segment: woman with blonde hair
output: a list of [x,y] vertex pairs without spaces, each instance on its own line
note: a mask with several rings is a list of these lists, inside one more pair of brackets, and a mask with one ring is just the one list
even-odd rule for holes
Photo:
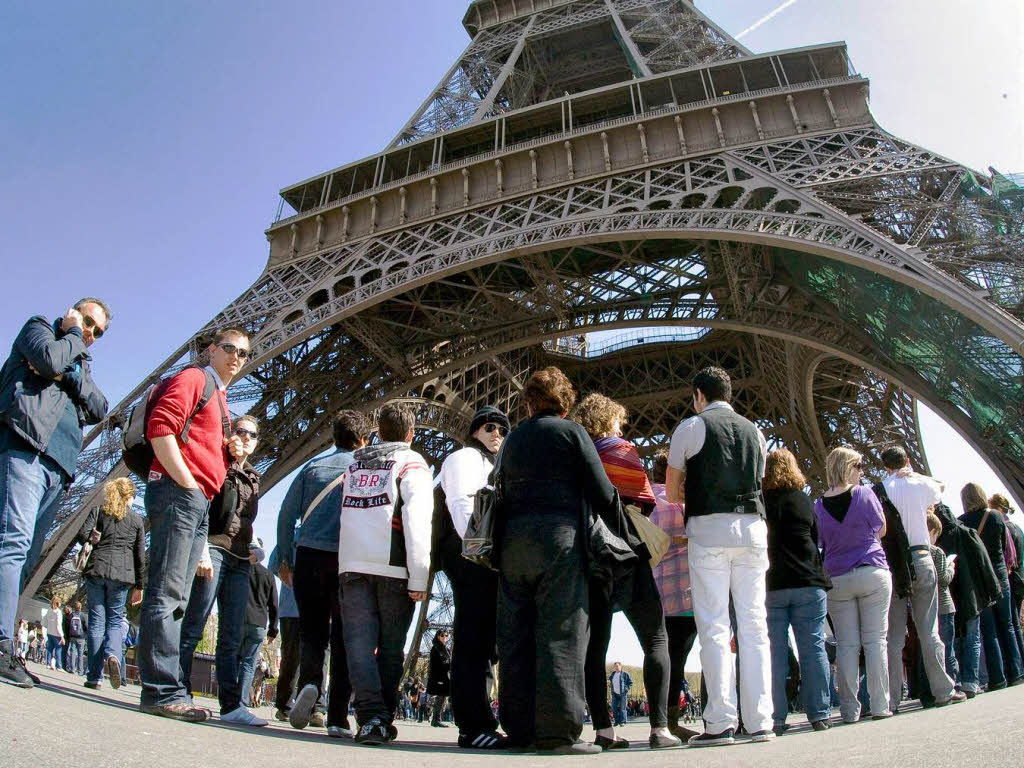
[[121,667],[123,635],[123,621],[126,611],[126,599],[131,588],[131,606],[141,604],[143,583],[145,576],[145,533],[142,517],[130,509],[137,489],[129,478],[124,477],[109,481],[103,486],[103,503],[91,510],[77,537],[78,542],[91,544],[92,550],[83,572],[89,612],[87,636],[88,661],[85,686],[92,689],[100,689],[105,670],[113,689],[121,685],[123,673]]
[[1004,554],[1007,531],[1005,521],[1000,513],[989,508],[988,498],[980,485],[976,483],[968,483],[960,490],[964,513],[960,519],[961,524],[976,530],[989,556],[1001,588],[1001,593],[995,603],[984,608],[981,613],[980,626],[988,677],[988,690],[995,690],[1024,683],[1024,665],[1012,624],[1009,576]]
[[859,687],[859,653],[863,647],[872,719],[890,718],[887,648],[888,613],[892,590],[892,583],[887,561],[880,539],[885,533],[886,524],[883,508],[871,488],[860,484],[863,473],[863,461],[860,454],[848,447],[838,447],[827,456],[825,476],[830,488],[814,503],[819,542],[824,553],[824,566],[834,585],[827,598],[828,612],[832,619],[837,642],[837,675],[839,679],[840,709],[843,722],[854,723],[860,718]]
[[826,730],[830,726],[831,696],[829,685],[829,665],[825,647],[826,592],[833,586],[824,569],[818,546],[818,529],[811,500],[804,491],[806,481],[793,454],[784,448],[768,454],[763,485],[768,535],[769,569],[766,576],[766,606],[772,665],[772,683],[774,731],[779,734],[785,732],[789,701],[785,681],[789,668],[789,631],[792,627],[798,650],[802,699],[808,720],[816,731]]
[[60,599],[54,595],[50,602],[50,609],[43,614],[42,626],[46,633],[46,646],[45,657],[46,665],[50,670],[55,670],[61,667],[62,657],[62,648],[66,642],[63,631],[63,618]]

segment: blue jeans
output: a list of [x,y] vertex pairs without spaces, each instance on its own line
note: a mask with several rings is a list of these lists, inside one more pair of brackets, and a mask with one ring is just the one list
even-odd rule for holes
[[64,487],[65,477],[55,462],[32,451],[14,448],[0,452],[0,642],[14,639],[16,615],[20,592],[39,557],[44,540],[56,516]]
[[187,692],[181,676],[180,661],[181,628],[196,571],[207,535],[209,501],[201,491],[184,489],[166,476],[148,483],[144,499],[150,530],[148,581],[141,610],[137,661],[142,687],[140,702],[143,706],[164,705],[186,701]]
[[627,700],[627,694],[623,693],[618,694],[613,692],[611,694],[611,705],[613,717],[613,722],[615,726],[621,726],[626,724],[628,720],[626,708]]
[[[89,622],[87,642],[87,681],[100,682],[103,678],[105,658],[112,655],[121,662],[122,656],[123,621],[126,610],[126,600],[131,585],[125,583],[91,576],[87,576],[84,580],[89,609]],[[125,670],[122,664],[122,676]]]
[[213,566],[213,578],[194,578],[182,625],[180,647],[180,665],[183,685],[191,695],[191,674],[194,652],[202,637],[209,616],[216,600],[218,611],[218,625],[215,663],[221,714],[226,714],[238,708],[242,699],[239,683],[238,651],[242,638],[242,628],[249,592],[250,563],[233,556],[218,548],[210,548],[210,555]]
[[242,703],[246,706],[251,706],[251,689],[259,656],[260,649],[266,637],[267,631],[265,627],[257,625],[246,623],[242,632],[242,639],[238,655],[239,673]]
[[1008,583],[1004,580],[1001,584],[1003,591],[994,604],[984,609],[981,614],[981,630],[990,687],[1012,682],[1024,675],[1020,650],[1017,646],[1011,619],[1011,603]]
[[798,652],[801,680],[800,688],[807,719],[812,722],[829,718],[831,713],[831,696],[829,688],[829,666],[825,646],[824,625],[826,614],[826,592],[817,586],[768,591],[766,597],[767,621],[771,652],[772,674],[773,720],[775,725],[785,724],[789,709],[786,688],[786,680],[789,668],[789,628],[792,624]]
[[980,669],[981,636],[980,631],[980,616],[976,616],[965,623],[964,635],[956,637],[958,667],[960,675],[959,680],[962,690],[970,692],[978,692],[980,688],[980,681],[979,677]]
[[47,667],[52,663],[59,667],[61,666],[61,658],[63,654],[63,648],[59,637],[52,635],[47,635],[46,660]]

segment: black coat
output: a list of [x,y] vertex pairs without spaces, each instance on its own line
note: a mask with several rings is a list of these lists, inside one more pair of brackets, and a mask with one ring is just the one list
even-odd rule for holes
[[451,691],[450,671],[451,665],[451,650],[435,635],[430,653],[429,668],[429,678],[426,690],[429,695],[449,696]]
[[231,462],[222,491],[211,501],[208,540],[210,544],[228,551],[240,558],[247,558],[250,544],[253,539],[253,525],[258,513],[258,502],[260,482],[260,474],[248,464],[243,468],[236,462]]
[[892,579],[893,593],[900,598],[908,598],[912,590],[912,583],[916,578],[909,541],[900,513],[888,497],[883,484],[879,482],[873,486],[873,491],[884,509],[886,525],[886,533],[881,539],[881,544],[885,553]]
[[957,632],[962,634],[966,622],[980,614],[982,610],[992,604],[1001,595],[1001,586],[988,554],[980,538],[975,530],[959,522],[945,504],[937,504],[934,511],[942,524],[943,530],[936,543],[947,555],[954,554],[958,556],[955,568],[956,573],[950,585],[951,595],[956,606],[956,618]]
[[129,509],[123,519],[119,521],[109,515],[101,513],[101,508],[97,506],[91,510],[77,536],[77,541],[84,543],[95,528],[101,532],[99,542],[95,544],[83,575],[112,580],[142,589],[146,578],[146,555],[144,521],[141,516]]
[[[61,320],[50,324],[44,317],[35,316],[28,321],[15,339],[10,355],[0,370],[0,420],[38,452],[45,451],[66,408],[69,396],[75,405],[81,426],[97,424],[107,415],[108,403],[92,379],[89,367],[90,357],[80,330],[73,327],[68,333],[60,330]],[[63,375],[61,381],[53,380],[58,375]]]

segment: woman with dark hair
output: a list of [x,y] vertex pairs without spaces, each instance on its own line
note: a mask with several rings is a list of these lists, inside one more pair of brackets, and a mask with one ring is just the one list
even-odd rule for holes
[[104,503],[92,510],[78,534],[78,540],[93,547],[83,573],[89,611],[87,637],[87,670],[85,687],[100,689],[105,669],[112,688],[119,688],[124,671],[121,667],[123,652],[122,625],[126,610],[126,602],[131,588],[130,605],[135,606],[141,604],[146,568],[144,520],[129,507],[136,494],[136,489],[130,478],[119,478],[106,483],[103,489]]
[[603,751],[595,745],[576,743],[584,725],[584,665],[588,635],[588,594],[581,526],[584,504],[596,514],[609,514],[615,503],[615,490],[608,479],[591,439],[580,425],[565,418],[575,403],[577,393],[565,375],[553,366],[533,372],[522,391],[529,417],[517,425],[503,445],[496,481],[503,491],[504,530],[499,539],[500,570],[497,621],[500,720],[514,749],[525,749],[534,744],[538,750],[563,754],[595,754]]
[[1006,525],[1000,513],[989,508],[987,495],[978,483],[968,483],[961,489],[961,500],[965,511],[959,522],[977,531],[988,554],[1001,588],[1001,594],[994,603],[982,609],[980,625],[990,691],[1024,683],[1024,667],[1012,625],[1010,587],[1004,552]]
[[498,723],[491,710],[488,681],[491,675],[496,637],[497,574],[462,557],[462,540],[472,513],[476,492],[487,483],[493,469],[495,457],[509,431],[510,423],[506,415],[497,408],[485,405],[474,414],[465,446],[448,456],[442,465],[436,486],[431,557],[434,570],[443,570],[451,583],[454,603],[453,640],[451,655],[451,705],[453,717],[460,732],[458,743],[461,748],[496,750],[505,748],[506,739],[498,730]]
[[833,586],[825,572],[818,546],[818,532],[812,502],[804,490],[806,482],[794,455],[786,449],[778,449],[768,454],[763,485],[768,533],[769,569],[766,576],[767,588],[766,602],[772,665],[772,682],[774,731],[779,734],[785,732],[789,705],[785,680],[789,669],[789,630],[792,625],[799,658],[800,688],[807,719],[816,731],[826,730],[830,725],[831,692],[829,686],[829,665],[825,647],[826,592]]
[[427,687],[427,692],[433,699],[431,722],[431,727],[448,727],[441,722],[441,717],[445,702],[451,691],[451,653],[447,644],[449,634],[447,629],[442,628],[436,632],[433,639],[429,657],[429,675]]
[[[682,740],[669,732],[666,709],[669,696],[669,659],[667,635],[661,599],[653,576],[646,548],[636,560],[631,575],[618,584],[589,580],[590,635],[585,670],[587,703],[591,713],[596,734],[595,744],[603,749],[628,748],[629,742],[616,736],[607,706],[606,659],[613,613],[622,609],[633,628],[644,652],[644,680],[650,703],[650,726],[649,747],[656,748],[679,746]],[[574,414],[592,439],[607,475],[619,492],[623,504],[636,506],[642,514],[650,515],[657,502],[635,447],[620,436],[627,416],[626,408],[602,395],[594,393],[584,397]],[[627,515],[626,524],[632,526]]]

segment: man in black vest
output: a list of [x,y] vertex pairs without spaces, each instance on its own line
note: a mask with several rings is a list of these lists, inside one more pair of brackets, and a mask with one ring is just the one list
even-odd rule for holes
[[754,741],[770,741],[775,735],[772,729],[771,667],[766,614],[767,531],[761,487],[767,450],[764,436],[754,424],[735,413],[731,406],[731,381],[722,368],[708,367],[698,372],[693,382],[693,406],[698,415],[682,422],[672,435],[666,481],[668,501],[684,502],[694,614],[701,645],[701,661],[708,694],[703,714],[707,732],[689,739],[691,747],[732,744],[739,725],[736,689],[731,683],[730,594],[735,609],[744,724]]

